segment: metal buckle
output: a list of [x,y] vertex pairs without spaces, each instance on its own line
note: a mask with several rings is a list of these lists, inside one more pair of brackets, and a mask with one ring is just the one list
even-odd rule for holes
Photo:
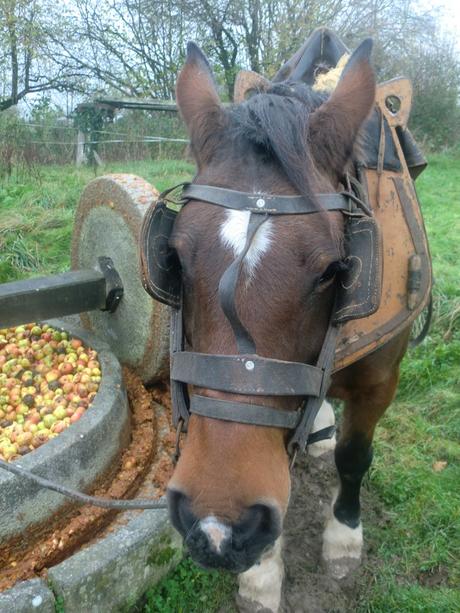
[[181,416],[178,420],[178,422],[176,432],[175,447],[175,451],[172,460],[174,466],[176,465],[180,456],[180,438],[183,431],[183,427],[185,423],[184,419]]
[[[156,203],[164,202],[167,207],[167,203],[171,204],[175,206],[183,206],[189,200],[182,197],[182,193],[184,189],[188,184],[187,182],[183,182],[163,191],[159,196]],[[177,198],[174,193],[178,190],[180,190],[180,195],[179,193]]]
[[366,202],[366,195],[362,185],[358,180],[347,173],[346,176],[346,190],[342,191],[341,194],[348,199],[350,209],[342,211],[344,215],[351,217],[361,217],[365,215],[372,217],[372,212],[369,208]]
[[299,449],[299,447],[297,443],[296,442],[293,446],[293,450],[291,453],[289,465],[289,471],[292,471],[295,464],[295,463]]

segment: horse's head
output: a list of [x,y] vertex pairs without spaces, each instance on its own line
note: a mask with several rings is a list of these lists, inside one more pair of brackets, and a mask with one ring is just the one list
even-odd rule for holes
[[[192,150],[199,169],[193,183],[222,187],[257,194],[302,195],[314,201],[316,193],[338,191],[359,130],[374,104],[375,82],[369,59],[371,46],[368,40],[352,55],[332,96],[316,93],[304,84],[286,82],[272,85],[241,104],[228,108],[221,106],[207,60],[195,45],[189,44],[186,63],[178,78],[177,103],[190,133]],[[169,503],[172,522],[183,535],[194,560],[208,567],[221,567],[240,572],[257,562],[263,550],[278,538],[289,499],[290,483],[286,446],[287,430],[237,423],[192,414],[183,451],[169,485]],[[255,341],[258,355],[276,359],[315,364],[324,339],[333,302],[335,272],[343,257],[343,220],[340,212],[321,212],[319,204],[317,214],[271,216],[257,231],[246,256],[237,284],[236,303],[239,317]],[[245,247],[250,212],[230,210],[194,200],[184,207],[177,219],[171,242],[179,257],[183,275],[185,336],[189,349],[203,354],[237,354],[235,337],[218,301],[218,284],[224,272]],[[211,398],[262,404],[282,410],[298,408],[300,398],[235,395],[201,388],[199,394]]]

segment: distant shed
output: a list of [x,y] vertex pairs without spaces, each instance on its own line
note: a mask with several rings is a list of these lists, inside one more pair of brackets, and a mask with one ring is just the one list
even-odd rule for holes
[[91,136],[102,128],[104,118],[110,117],[112,118],[117,110],[122,109],[153,111],[160,111],[177,113],[178,109],[175,101],[160,101],[152,99],[121,99],[101,97],[87,102],[80,103],[75,109],[75,124],[78,129],[76,153],[76,164],[79,166],[86,161],[85,147],[88,143],[88,135],[89,137],[90,150],[94,161],[98,164],[102,163],[97,151],[97,140]]

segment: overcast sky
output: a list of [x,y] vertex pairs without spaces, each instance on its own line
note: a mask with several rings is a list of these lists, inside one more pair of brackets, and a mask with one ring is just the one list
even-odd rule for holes
[[[460,0],[419,0],[419,5],[422,10],[430,12],[434,11],[438,13],[440,17],[440,23],[442,30],[451,35],[455,39],[459,58],[460,58]],[[66,100],[65,95],[53,93],[52,98],[54,102],[65,108],[66,106]],[[31,95],[28,100],[24,105],[25,109],[36,100],[40,98],[40,95],[35,96]],[[73,107],[81,97],[77,95],[69,104]]]
[[441,17],[440,21],[443,29],[444,29],[452,35],[454,36],[457,42],[457,48],[460,54],[460,0],[425,0],[420,4],[427,10],[434,8],[441,8]]

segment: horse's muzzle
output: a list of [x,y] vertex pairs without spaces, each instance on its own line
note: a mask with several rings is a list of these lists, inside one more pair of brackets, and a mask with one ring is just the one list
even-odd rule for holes
[[211,515],[204,518],[199,518],[192,512],[189,498],[179,491],[171,489],[168,492],[168,501],[171,520],[173,525],[184,538],[184,542],[191,556],[196,563],[206,568],[212,569],[219,568],[238,573],[244,572],[258,562],[263,552],[272,545],[281,533],[281,514],[275,507],[260,503],[247,508],[238,522],[232,524],[224,523]]

